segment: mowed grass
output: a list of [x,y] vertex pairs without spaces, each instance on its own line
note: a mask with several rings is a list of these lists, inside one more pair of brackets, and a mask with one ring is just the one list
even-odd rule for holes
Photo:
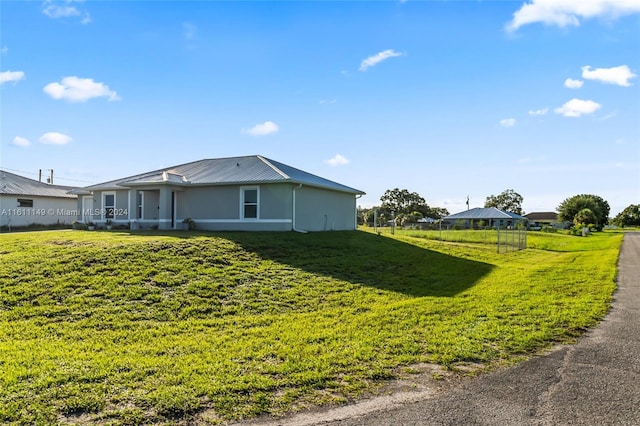
[[55,231],[0,235],[0,422],[11,424],[90,423],[114,424],[185,423],[211,424],[268,413],[277,414],[307,406],[346,401],[393,377],[398,367],[420,362],[438,363],[452,369],[466,363],[508,363],[558,342],[570,342],[606,315],[615,287],[615,270],[622,234],[600,233],[585,238],[551,234],[529,235],[532,249],[499,255],[491,245],[434,242],[417,236],[380,236],[362,231],[305,234],[291,233],[139,233]]

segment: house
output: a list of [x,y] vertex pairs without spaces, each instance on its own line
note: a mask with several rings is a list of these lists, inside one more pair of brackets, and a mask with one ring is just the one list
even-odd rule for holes
[[0,226],[9,228],[16,227],[23,227],[31,225],[42,225],[71,224],[77,217],[77,195],[68,193],[76,187],[48,184],[5,171],[0,169]]
[[494,207],[488,208],[475,208],[448,216],[442,218],[443,225],[452,226],[458,225],[465,228],[483,227],[484,226],[505,228],[503,227],[514,227],[520,223],[525,224],[526,218],[520,215],[498,209]]
[[356,201],[364,192],[320,177],[258,155],[226,158],[205,159],[123,178],[86,187],[79,191],[78,209],[82,213],[77,219],[103,225],[109,220],[116,224],[131,224],[132,229],[183,229],[185,220],[192,220],[198,229],[207,230],[270,231],[311,231],[356,230]]
[[525,215],[525,216],[529,221],[537,224],[540,226],[546,226],[553,227],[561,229],[567,228],[571,224],[566,222],[560,222],[558,219],[558,214],[555,212],[533,212]]

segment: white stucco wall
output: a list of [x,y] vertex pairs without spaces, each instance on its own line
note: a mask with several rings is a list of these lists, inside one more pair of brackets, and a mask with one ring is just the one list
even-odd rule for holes
[[[20,227],[35,224],[39,225],[70,224],[77,219],[77,199],[73,198],[64,198],[6,195],[0,195],[0,226]],[[33,207],[19,207],[18,199],[22,199],[33,200]]]

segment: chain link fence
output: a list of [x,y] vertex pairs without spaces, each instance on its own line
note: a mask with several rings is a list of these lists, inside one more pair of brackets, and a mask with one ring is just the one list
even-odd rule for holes
[[527,230],[523,227],[488,227],[477,229],[456,229],[456,227],[446,226],[440,227],[436,224],[430,227],[418,226],[397,227],[389,226],[379,226],[372,230],[381,234],[394,234],[447,242],[467,243],[491,245],[495,246],[498,253],[505,253],[525,249],[527,248]]

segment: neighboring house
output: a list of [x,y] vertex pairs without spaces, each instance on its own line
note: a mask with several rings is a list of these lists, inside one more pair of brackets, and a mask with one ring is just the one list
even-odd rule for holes
[[311,231],[356,230],[356,199],[365,193],[258,155],[218,159],[206,159],[144,173],[86,187],[78,191],[79,220],[96,222],[99,226],[110,220],[115,224],[131,224],[132,229],[182,229],[184,220],[190,219],[195,222],[197,229],[211,230],[274,231]]
[[436,226],[437,220],[429,217],[425,217],[420,219],[415,223],[409,224],[408,226],[412,228],[426,230],[426,229],[430,229]]
[[418,220],[417,219],[417,223],[420,223],[433,224],[437,222],[436,219],[434,219],[430,217],[425,217]]
[[77,218],[77,195],[68,193],[76,187],[49,184],[0,170],[0,227],[23,227],[35,224],[39,225],[70,224]]
[[507,227],[513,227],[520,223],[526,223],[526,218],[520,215],[498,209],[494,207],[488,208],[475,208],[441,218],[444,226],[445,223],[447,226],[460,225],[465,228],[473,228],[485,226],[502,228]]
[[561,222],[558,219],[558,214],[555,212],[533,212],[525,215],[526,218],[528,219],[530,223],[533,222],[543,227],[546,226],[558,228],[563,229],[568,227],[571,223]]

